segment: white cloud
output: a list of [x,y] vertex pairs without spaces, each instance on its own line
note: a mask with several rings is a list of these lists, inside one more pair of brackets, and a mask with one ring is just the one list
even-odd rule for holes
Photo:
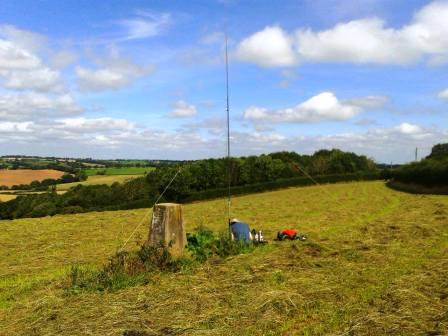
[[147,76],[153,72],[154,67],[150,65],[139,65],[121,57],[117,54],[113,54],[112,57],[105,60],[98,60],[98,62],[101,67],[97,69],[90,69],[80,66],[76,67],[75,71],[78,78],[78,84],[81,91],[92,91],[115,90],[128,86],[136,79]]
[[53,70],[44,64],[41,59],[34,51],[40,49],[45,42],[45,38],[39,34],[22,30],[10,25],[0,25],[0,82],[3,82],[3,86],[9,89],[20,90],[26,90],[28,89],[45,92],[54,91],[62,91],[63,85],[59,71]]
[[81,133],[90,132],[119,131],[127,131],[131,130],[135,128],[135,124],[125,119],[117,119],[106,117],[101,118],[69,118],[65,119],[57,120],[55,127],[55,129]]
[[139,16],[135,18],[123,20],[116,22],[125,29],[125,36],[121,39],[125,40],[129,40],[142,39],[159,35],[162,31],[168,27],[172,22],[172,16],[168,13],[160,13],[144,11],[138,11]]
[[399,125],[394,129],[404,134],[417,134],[422,132],[422,128],[420,126],[408,123],[403,123]]
[[14,42],[18,47],[34,52],[46,46],[47,42],[47,38],[43,35],[33,32],[25,30],[20,29],[12,25],[6,24],[2,24],[0,27],[0,36],[6,40],[14,41]]
[[130,79],[124,74],[118,71],[111,69],[106,68],[94,70],[89,69],[78,66],[76,69],[76,75],[78,76],[79,86],[82,91],[99,91],[111,89],[116,89],[121,88],[126,86],[130,83]]
[[0,70],[17,70],[15,69],[24,70],[35,69],[41,66],[41,62],[39,58],[33,54],[26,50],[14,44],[13,42],[2,39],[0,39]]
[[189,104],[184,101],[181,100],[176,102],[173,106],[173,110],[172,111],[168,113],[168,116],[175,118],[180,118],[191,117],[197,114],[197,110],[195,106]]
[[355,20],[338,24],[330,29],[319,31],[314,31],[310,29],[299,29],[291,33],[285,32],[279,27],[267,27],[243,40],[238,46],[237,53],[241,60],[254,63],[263,66],[284,66],[291,65],[297,62],[326,62],[388,64],[408,64],[427,59],[428,63],[436,65],[448,61],[448,1],[434,1],[419,10],[414,16],[410,23],[399,28],[388,27],[382,19],[374,17]]
[[244,118],[257,122],[293,122],[300,123],[326,121],[336,121],[347,120],[352,118],[361,112],[366,108],[371,108],[381,106],[387,99],[383,97],[371,96],[358,98],[347,101],[341,101],[331,92],[323,92],[291,108],[280,109],[276,110],[269,110],[265,108],[254,106],[249,107],[243,114]]
[[30,89],[43,92],[56,91],[60,91],[64,88],[60,76],[60,72],[52,70],[46,67],[43,67],[36,70],[22,71],[12,71],[6,74],[5,75],[4,86],[9,89],[14,89],[19,90]]
[[30,122],[0,122],[0,132],[5,133],[16,133],[31,132],[30,126],[34,123]]
[[448,100],[448,88],[438,93],[438,96],[439,98]]
[[413,62],[417,60],[421,55],[420,51],[403,38],[403,35],[398,31],[385,27],[385,23],[381,20],[376,18],[352,21],[347,23],[339,24],[329,30],[318,32],[314,32],[310,30],[299,30],[296,34],[296,41],[301,59],[317,62],[342,62],[365,63],[392,64],[400,64]]
[[251,62],[264,67],[281,66],[289,66],[294,65],[297,61],[297,57],[294,50],[291,37],[278,26],[267,26],[266,28],[242,40],[237,47],[236,56],[240,59],[247,62]]
[[55,96],[53,95],[46,95],[35,93],[24,93],[20,94],[6,94],[0,95],[0,120],[11,121],[22,121],[35,120],[41,118],[54,117],[58,117],[78,114],[83,112],[83,109],[77,105],[73,98],[67,94]]
[[[0,143],[8,143],[8,150],[34,154],[39,151],[49,155],[111,157],[139,157],[191,159],[197,158],[218,157],[224,155],[225,141],[221,134],[212,134],[202,135],[199,131],[192,128],[181,130],[152,129],[136,125],[128,120],[111,118],[67,118],[54,121],[40,120],[33,122],[0,122]],[[300,153],[310,153],[323,148],[337,148],[373,157],[380,162],[405,162],[413,159],[415,146],[418,146],[420,155],[427,155],[432,145],[448,139],[448,131],[435,128],[429,128],[414,124],[403,122],[402,124],[388,128],[375,128],[365,131],[306,136],[298,136],[283,134],[276,132],[252,132],[232,131],[231,138],[233,155],[244,155],[264,153],[283,150],[293,150]]]

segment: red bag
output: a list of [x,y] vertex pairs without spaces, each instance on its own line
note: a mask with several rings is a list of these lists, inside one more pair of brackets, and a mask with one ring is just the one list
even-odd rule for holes
[[288,236],[290,239],[294,239],[297,235],[297,231],[292,229],[285,229],[281,231],[281,234]]

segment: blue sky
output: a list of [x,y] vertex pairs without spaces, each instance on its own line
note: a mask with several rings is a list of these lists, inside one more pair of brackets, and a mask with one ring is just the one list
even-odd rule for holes
[[223,156],[225,152],[225,79],[223,59],[225,30],[229,39],[232,151],[236,156],[287,150],[308,154],[322,148],[340,148],[369,156],[379,162],[404,162],[412,160],[417,145],[421,155],[426,155],[433,144],[448,141],[447,113],[448,99],[448,1],[396,0],[356,0],[343,2],[334,0],[258,1],[223,0],[219,1],[3,1],[0,10],[0,154],[48,155],[107,158],[192,159]]

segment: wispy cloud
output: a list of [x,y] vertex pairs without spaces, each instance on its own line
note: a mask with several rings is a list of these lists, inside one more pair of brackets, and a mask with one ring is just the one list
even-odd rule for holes
[[170,13],[161,13],[149,11],[138,11],[136,16],[132,18],[120,20],[115,22],[124,29],[123,36],[119,39],[124,40],[130,40],[143,39],[156,36],[162,33],[165,29],[171,25],[173,21]]
[[438,97],[440,98],[448,101],[448,88],[438,93]]

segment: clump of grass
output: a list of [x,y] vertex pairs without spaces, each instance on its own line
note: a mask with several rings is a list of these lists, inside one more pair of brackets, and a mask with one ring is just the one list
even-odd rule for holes
[[113,291],[132,286],[149,283],[153,274],[163,272],[177,272],[187,267],[191,263],[185,258],[174,258],[169,251],[169,247],[161,242],[155,246],[142,245],[139,250],[134,252],[120,251],[110,258],[107,264],[100,270],[89,269],[77,266],[72,267],[69,274],[70,286],[71,292],[77,292],[85,290],[103,291],[108,290]]

